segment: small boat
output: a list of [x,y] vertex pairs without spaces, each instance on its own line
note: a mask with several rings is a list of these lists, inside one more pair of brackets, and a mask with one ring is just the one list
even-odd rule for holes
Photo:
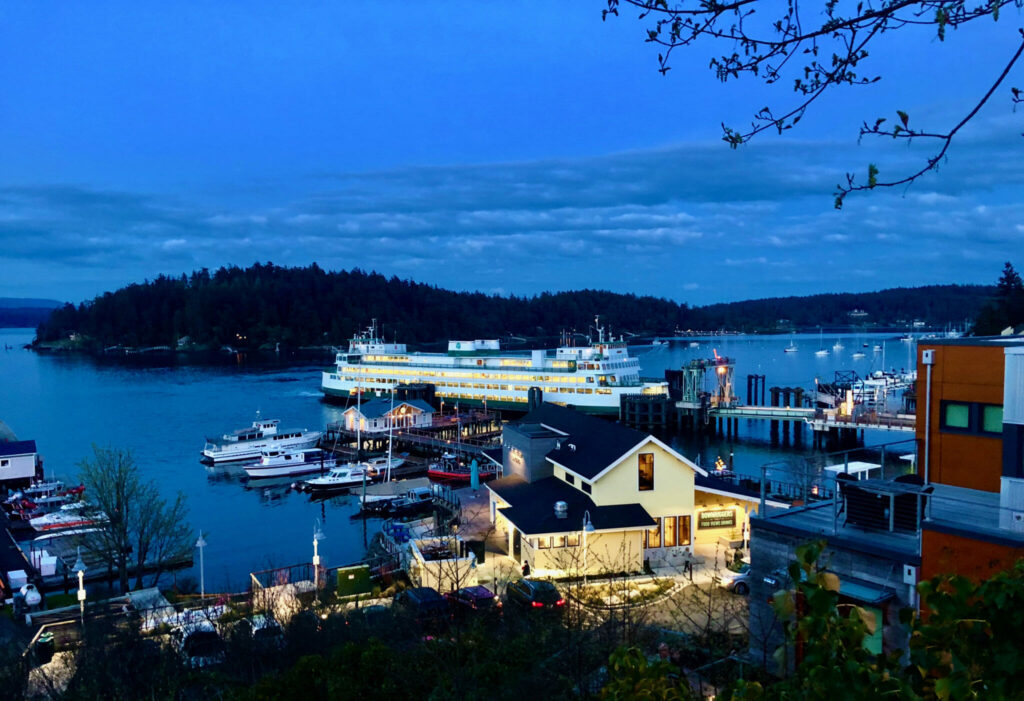
[[814,352],[816,357],[827,357],[829,354],[829,350],[825,349],[820,349]]
[[[472,467],[458,460],[456,456],[450,453],[444,453],[439,461],[430,464],[427,471],[428,477],[434,480],[448,482],[470,482],[472,475]],[[478,465],[478,477],[481,482],[497,477],[497,466],[488,461],[489,465]]]
[[911,343],[915,341],[915,339],[911,334],[907,334],[907,335],[900,337],[899,340],[906,343]]
[[323,476],[307,480],[303,484],[303,489],[314,492],[321,492],[338,491],[361,485],[364,481],[371,482],[376,474],[364,463],[348,463],[341,466],[336,466]]
[[872,349],[874,353],[878,353],[882,352],[882,348],[881,345],[874,345]]
[[796,352],[799,350],[796,346],[792,341],[784,350],[785,353],[791,353]]
[[243,467],[250,479],[297,476],[325,471],[336,466],[336,461],[334,457],[326,456],[322,450],[314,448],[300,451],[276,450],[264,451],[259,462]]
[[62,506],[56,511],[31,519],[29,523],[33,529],[39,532],[53,531],[94,526],[108,521],[107,516],[101,512],[94,512],[90,510],[87,502],[80,501]]
[[857,360],[862,359],[866,357],[865,353],[859,351],[852,353],[852,359]]
[[699,343],[695,341],[691,341],[689,344],[689,347],[692,348],[697,348],[699,347]]
[[380,495],[372,501],[368,499],[362,503],[362,509],[361,514],[372,516],[408,516],[429,509],[433,503],[433,488],[429,487],[415,487],[402,494],[387,496]]
[[[386,455],[366,460],[365,463],[373,471],[380,473],[386,472],[389,465],[389,460]],[[405,462],[406,454],[401,454],[390,459],[390,467],[393,469],[402,466]]]
[[654,347],[668,346],[669,344],[668,340],[658,339],[654,339],[651,344],[653,348]]
[[304,429],[279,429],[279,420],[262,420],[258,417],[250,427],[236,430],[219,438],[209,438],[202,452],[201,462],[216,464],[230,462],[259,460],[265,450],[301,450],[314,447],[322,436],[321,432]]
[[838,338],[832,347],[834,351],[839,351],[844,349],[844,346]]

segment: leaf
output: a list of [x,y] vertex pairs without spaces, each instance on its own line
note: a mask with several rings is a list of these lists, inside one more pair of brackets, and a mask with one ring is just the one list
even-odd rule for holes
[[875,164],[869,164],[868,173],[868,188],[874,188],[877,184],[877,178],[879,171]]
[[866,628],[868,635],[873,635],[877,628],[877,621],[874,613],[861,607],[855,607],[855,610]]
[[909,117],[907,113],[897,109],[897,115],[899,116],[904,127],[907,127],[908,123]]
[[819,575],[819,583],[826,590],[839,593],[840,583],[839,577],[835,574],[830,572],[821,572]]

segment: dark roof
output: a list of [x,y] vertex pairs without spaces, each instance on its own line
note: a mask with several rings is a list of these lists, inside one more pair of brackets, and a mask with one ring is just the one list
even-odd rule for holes
[[[361,404],[358,408],[359,413],[365,418],[370,419],[374,419],[384,417],[391,409],[391,399],[375,399]],[[400,400],[393,403],[396,409],[404,404],[421,410],[426,413],[430,413],[434,411],[433,407],[423,400],[415,399],[410,400]]]
[[[545,478],[529,484],[517,475],[500,479],[488,484],[489,488],[511,505],[500,512],[521,531],[527,535],[581,531],[585,512],[589,512],[591,522],[596,530],[609,530],[652,527],[655,519],[639,504],[596,506],[589,496],[555,477]],[[556,501],[565,501],[568,507],[566,518],[557,518],[554,507]]]
[[760,493],[754,490],[743,487],[721,478],[713,476],[705,476],[695,471],[695,489],[713,489],[742,497],[760,499]]
[[0,443],[0,456],[8,456],[30,454],[37,452],[36,445],[34,440],[25,440],[23,441],[16,441]]
[[591,479],[648,437],[650,435],[614,422],[553,404],[544,403],[522,418],[521,425],[542,424],[568,435],[560,442],[561,446],[548,453],[547,457],[584,478]]

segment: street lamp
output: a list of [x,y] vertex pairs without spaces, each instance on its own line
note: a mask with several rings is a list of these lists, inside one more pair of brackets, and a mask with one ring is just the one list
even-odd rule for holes
[[201,595],[201,601],[205,601],[205,588],[204,565],[204,547],[208,544],[203,537],[201,530],[199,537],[195,544],[195,547],[199,548],[200,558],[200,573]]
[[316,519],[313,536],[313,552],[314,584],[317,589],[319,585],[319,569],[321,560],[318,551],[318,543],[326,538],[322,530],[320,519]]
[[587,534],[595,531],[595,527],[593,526],[588,509],[583,514],[582,529],[584,568],[584,587],[587,583],[588,557]]
[[84,630],[84,609],[86,597],[86,592],[84,586],[84,576],[86,567],[82,559],[79,546],[77,550],[77,559],[73,566],[73,571],[77,573],[79,585],[77,594],[80,605],[81,624]]

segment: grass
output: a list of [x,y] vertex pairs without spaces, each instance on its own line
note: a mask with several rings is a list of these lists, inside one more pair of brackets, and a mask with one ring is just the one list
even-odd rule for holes
[[65,594],[48,594],[46,597],[46,602],[48,609],[53,609],[60,608],[77,604],[77,592],[73,593]]

